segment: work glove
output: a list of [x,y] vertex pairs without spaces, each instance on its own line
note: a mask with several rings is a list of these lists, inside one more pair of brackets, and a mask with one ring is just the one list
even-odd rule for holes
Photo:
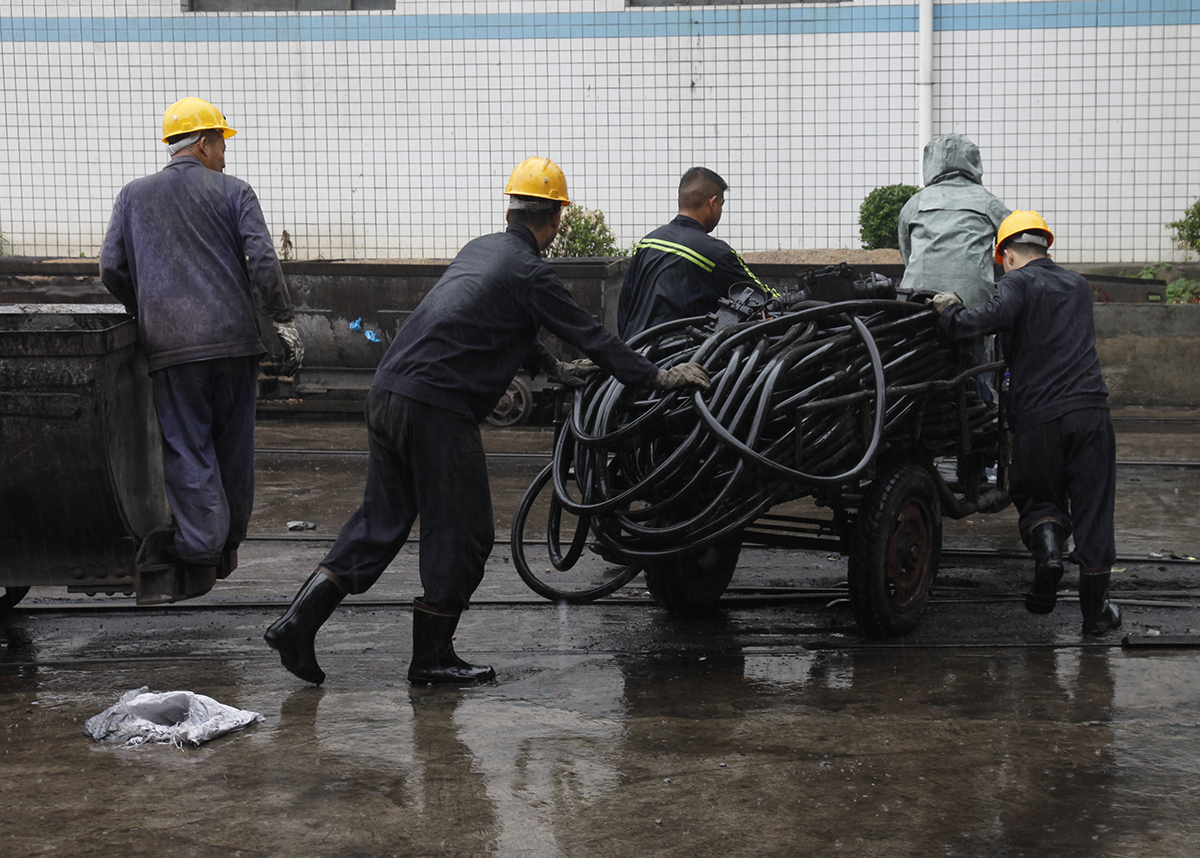
[[568,362],[558,361],[547,373],[547,377],[568,387],[579,387],[584,385],[590,376],[600,371],[600,367],[589,359],[585,358]]
[[931,302],[934,309],[939,315],[955,304],[962,304],[961,298],[956,293],[947,291],[938,293],[932,298]]
[[661,390],[667,390],[690,385],[698,386],[703,390],[709,389],[710,383],[708,376],[704,369],[697,363],[685,363],[659,372],[649,383],[650,388]]
[[292,377],[302,364],[304,356],[304,346],[294,322],[274,322],[274,327],[278,335],[283,348],[283,362],[280,369],[281,376]]

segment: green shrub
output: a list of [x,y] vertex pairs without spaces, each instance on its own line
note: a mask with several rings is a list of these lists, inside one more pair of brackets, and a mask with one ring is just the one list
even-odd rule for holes
[[[1172,281],[1168,281],[1165,289],[1166,303],[1200,303],[1200,280],[1180,277]],[[1139,279],[1163,279],[1164,275],[1169,276],[1170,270],[1170,264],[1161,262],[1144,266],[1135,277]]]
[[878,188],[869,193],[860,205],[860,232],[864,249],[871,250],[887,248],[898,249],[898,221],[900,212],[904,205],[919,189],[915,186],[904,184],[897,184]]
[[602,210],[589,210],[573,203],[565,208],[562,214],[559,233],[546,251],[546,256],[555,258],[570,257],[616,257],[628,255],[626,251],[618,247],[616,237],[605,221]]
[[1200,280],[1180,278],[1166,285],[1166,295],[1168,303],[1200,303]]
[[1194,251],[1200,251],[1200,197],[1196,202],[1185,211],[1183,217],[1179,220],[1165,225],[1176,233],[1175,240],[1180,247]]

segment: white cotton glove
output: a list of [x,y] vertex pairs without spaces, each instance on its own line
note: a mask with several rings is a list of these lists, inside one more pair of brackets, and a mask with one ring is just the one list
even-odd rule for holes
[[547,372],[547,377],[568,387],[579,387],[584,385],[590,376],[600,371],[600,367],[589,359],[585,358],[568,362],[557,361],[554,367]]
[[934,309],[939,315],[955,304],[962,304],[961,299],[955,292],[938,292],[932,299],[931,302]]
[[656,377],[650,381],[649,386],[654,389],[667,390],[690,385],[694,385],[706,390],[710,388],[710,382],[707,373],[698,363],[684,363],[666,370],[660,370]]
[[304,346],[294,322],[274,322],[274,327],[278,335],[283,348],[283,363],[280,370],[281,374],[286,377],[292,377],[303,363],[304,353]]

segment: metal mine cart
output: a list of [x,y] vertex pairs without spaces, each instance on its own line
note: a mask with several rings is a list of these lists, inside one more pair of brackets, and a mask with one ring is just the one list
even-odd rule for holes
[[204,593],[214,585],[211,575],[201,580],[157,556],[156,545],[169,538],[171,517],[164,490],[159,430],[151,402],[151,385],[134,321],[116,305],[0,304],[0,514],[0,584],[4,606],[15,605],[32,586],[66,586],[70,591],[90,593],[136,593],[139,603],[168,602]]
[[723,302],[719,313],[661,325],[638,336],[630,344],[664,368],[691,360],[703,365],[713,381],[710,391],[630,391],[613,379],[596,379],[574,393],[573,407],[556,434],[554,458],[529,487],[513,521],[512,555],[519,574],[534,591],[552,600],[583,602],[612,593],[642,571],[655,602],[675,614],[690,614],[713,606],[728,586],[743,544],[820,549],[848,555],[848,596],[863,632],[876,638],[903,634],[917,627],[939,567],[943,514],[955,518],[1005,507],[1009,443],[1003,395],[997,393],[1003,361],[977,364],[967,348],[939,338],[925,295],[898,294],[891,281],[876,274],[857,279],[843,266],[808,273],[788,294],[768,299],[749,289]]

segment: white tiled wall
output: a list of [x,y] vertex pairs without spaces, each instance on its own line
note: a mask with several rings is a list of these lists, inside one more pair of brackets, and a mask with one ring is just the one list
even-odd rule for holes
[[[549,155],[565,168],[573,198],[603,211],[625,246],[673,215],[677,177],[695,163],[717,169],[731,184],[725,219],[716,233],[744,251],[790,248],[858,248],[858,204],[879,185],[918,182],[916,6],[872,0],[787,6],[627,9],[621,0],[557,2],[397,2],[396,13],[190,15],[177,0],[7,0],[0,8],[0,92],[9,146],[0,164],[0,226],[9,253],[43,256],[97,254],[114,195],[125,182],[156,169],[166,160],[158,132],[163,108],[183,95],[200,95],[221,106],[239,133],[229,144],[228,170],[255,185],[274,233],[287,229],[301,258],[380,258],[450,256],[470,237],[502,227],[504,182],[511,167],[529,154]],[[987,185],[1013,208],[1037,208],[1057,231],[1056,257],[1067,262],[1150,262],[1183,259],[1165,227],[1200,195],[1200,0],[1113,0],[1114,17],[1100,19],[1097,3],[939,3],[935,50],[934,131],[968,133],[983,149]]]

